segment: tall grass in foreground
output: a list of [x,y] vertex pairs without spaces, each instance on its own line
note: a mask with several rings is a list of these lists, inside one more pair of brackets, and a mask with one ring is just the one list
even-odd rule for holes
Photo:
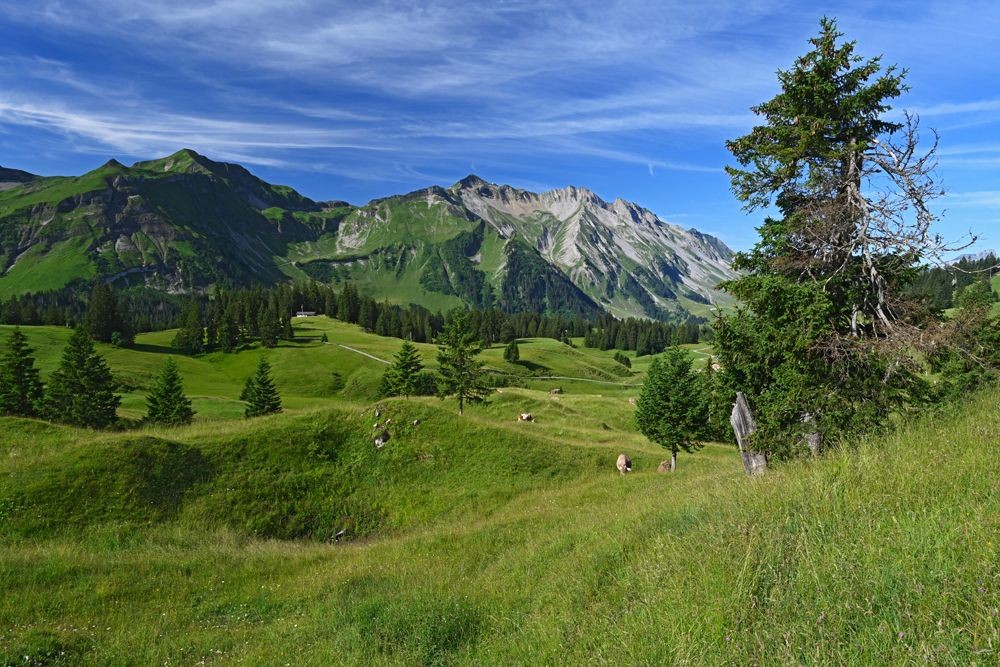
[[[859,443],[857,449],[779,468],[760,479],[746,479],[731,449],[713,446],[684,459],[674,475],[656,475],[649,465],[624,478],[611,468],[617,444],[595,445],[609,452],[608,469],[555,477],[548,484],[529,484],[502,502],[366,542],[342,544],[256,540],[229,529],[171,521],[145,526],[98,522],[78,533],[8,541],[0,546],[0,664],[22,664],[26,655],[39,664],[193,664],[197,663],[292,664],[798,664],[996,664],[1000,658],[998,540],[1000,534],[999,391],[977,395],[957,414],[928,417],[888,437]],[[460,498],[474,507],[476,490],[490,471],[469,469]],[[58,437],[47,444],[46,456],[58,456]],[[454,421],[458,437],[468,422]],[[423,493],[436,493],[431,477]]]

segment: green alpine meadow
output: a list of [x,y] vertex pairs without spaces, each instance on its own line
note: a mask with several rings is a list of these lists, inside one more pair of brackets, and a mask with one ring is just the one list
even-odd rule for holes
[[[176,358],[197,414],[192,425],[98,432],[16,417],[1,417],[0,647],[6,665],[30,658],[41,664],[106,664],[216,661],[264,663],[545,663],[954,662],[987,664],[998,639],[998,465],[993,451],[1000,436],[996,389],[907,424],[891,435],[862,439],[822,459],[793,462],[759,479],[744,476],[735,447],[712,443],[683,459],[673,474],[655,472],[670,451],[642,437],[633,422],[641,375],[619,377],[610,355],[541,339],[521,340],[520,358],[576,380],[539,380],[504,361],[502,345],[483,352],[489,367],[523,374],[525,386],[504,388],[459,418],[456,405],[433,397],[371,399],[386,364],[318,339],[321,334],[389,362],[399,343],[320,318],[298,326],[296,343],[192,359],[174,356],[151,335],[137,337],[137,351],[98,346],[117,376],[149,378],[123,397],[122,415],[139,418],[165,358]],[[236,396],[266,354],[287,409],[273,416],[245,420]],[[29,328],[42,373],[55,366],[65,331]],[[393,437],[377,451],[373,424],[391,419]],[[623,477],[613,467],[619,451],[630,454],[634,471]],[[339,368],[344,388],[335,391],[321,373]],[[432,348],[417,345],[427,366],[436,365]],[[518,422],[520,412],[532,412],[534,422]]]
[[[991,163],[992,92],[958,102],[940,95],[979,79],[975,62],[913,102],[930,55],[968,32],[950,5],[930,24],[917,8],[852,7],[817,21],[769,6],[658,7],[643,3],[465,7],[438,0],[353,7],[295,3],[177,3],[58,3],[12,9],[0,21],[0,157],[21,156],[27,169],[0,167],[0,667],[90,665],[1000,665],[1000,263],[987,235],[997,192],[979,171]],[[565,182],[581,178],[617,184],[630,200]],[[912,70],[879,53],[880,43],[916,59]],[[113,147],[123,159],[70,171]],[[948,206],[973,225],[953,240]],[[649,188],[670,190],[670,210]],[[912,35],[935,35],[914,52]],[[906,22],[908,33],[873,30]],[[949,145],[948,133],[978,141]]]

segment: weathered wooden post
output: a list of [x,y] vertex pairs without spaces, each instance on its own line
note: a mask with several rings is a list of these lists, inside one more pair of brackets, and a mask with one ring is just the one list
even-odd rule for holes
[[749,437],[756,429],[756,425],[743,392],[737,392],[736,402],[734,403],[731,415],[731,423],[736,436],[745,471],[749,475],[761,474],[766,471],[767,462],[765,453],[755,451],[751,449]]
[[822,439],[820,433],[816,430],[815,419],[811,413],[804,413],[800,419],[804,425],[805,431],[802,437],[812,456],[819,456],[821,452]]

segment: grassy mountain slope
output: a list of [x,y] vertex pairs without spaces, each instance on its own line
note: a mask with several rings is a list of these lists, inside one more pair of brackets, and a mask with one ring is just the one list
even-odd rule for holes
[[270,283],[285,278],[275,257],[284,255],[288,244],[315,238],[335,228],[339,210],[318,205],[286,187],[267,184],[239,166],[213,162],[187,149],[166,158],[124,166],[114,160],[80,177],[37,178],[0,191],[0,296],[59,287],[71,281],[92,279],[146,281],[165,288],[199,288],[218,281],[241,283],[261,282]]
[[[682,459],[677,474],[653,473],[662,452],[619,426],[628,419],[627,402],[593,394],[555,402],[542,393],[521,390],[514,403],[505,391],[489,409],[474,409],[463,419],[432,399],[386,400],[387,413],[402,424],[421,418],[377,453],[368,443],[371,416],[348,404],[250,422],[224,422],[175,430],[99,436],[27,420],[1,419],[0,470],[0,663],[28,660],[73,664],[192,662],[294,664],[486,664],[613,663],[758,664],[819,662],[878,664],[992,664],[998,657],[1000,471],[994,449],[1000,433],[996,391],[973,397],[960,413],[935,416],[827,459],[792,464],[753,481],[744,477],[733,449],[714,445]],[[368,517],[351,528],[373,528],[372,539],[347,542],[261,539],[299,534],[323,538],[349,514]],[[624,478],[612,469],[615,455],[622,450],[632,453],[637,472]],[[526,402],[544,416],[535,424],[516,424],[509,416]]]
[[242,285],[311,279],[334,284],[353,281],[370,297],[440,309],[466,305],[591,315],[601,311],[655,318],[684,318],[690,313],[705,315],[711,305],[727,298],[713,287],[732,274],[727,262],[732,252],[717,239],[663,222],[650,212],[619,200],[609,204],[585,189],[568,188],[538,195],[470,177],[447,189],[436,186],[354,207],[344,202],[314,202],[288,187],[268,184],[238,165],[215,162],[186,148],[168,157],[125,166],[113,160],[80,177],[39,177],[9,169],[0,170],[0,298],[98,279],[125,284],[141,283],[175,291],[201,290],[218,283]]

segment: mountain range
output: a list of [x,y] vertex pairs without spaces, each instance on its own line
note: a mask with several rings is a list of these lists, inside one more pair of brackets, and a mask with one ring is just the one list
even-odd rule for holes
[[568,187],[540,193],[489,183],[473,174],[447,188],[436,186],[355,206],[341,201],[316,202],[287,187],[264,182],[240,165],[216,162],[186,148],[170,156],[127,166],[113,160],[79,177],[44,177],[0,167],[0,297],[61,288],[98,279],[177,292],[208,289],[213,284],[248,285],[310,279],[335,284],[353,281],[365,295],[440,309],[460,305],[499,306],[509,311],[563,312],[668,319],[707,314],[712,305],[728,303],[717,283],[735,277],[729,263],[733,252],[718,238],[665,222],[650,211],[620,199],[608,203],[586,188]]

